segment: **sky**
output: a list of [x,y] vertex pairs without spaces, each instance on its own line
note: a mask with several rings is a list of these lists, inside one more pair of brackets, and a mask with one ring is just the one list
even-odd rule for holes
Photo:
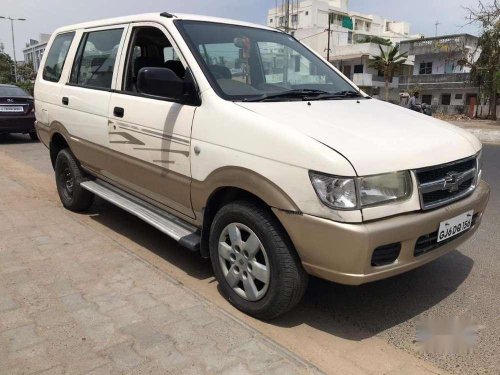
[[[15,18],[27,18],[26,22],[15,22],[16,59],[23,60],[22,50],[29,38],[38,39],[39,33],[50,33],[59,27],[75,23],[99,19],[140,13],[165,11],[191,13],[230,18],[263,24],[266,22],[267,10],[275,6],[275,0],[0,0],[0,16],[9,16]],[[379,15],[389,19],[410,22],[411,33],[421,33],[427,36],[435,36],[435,21],[441,22],[438,28],[439,35],[466,32],[477,34],[477,28],[473,26],[462,27],[465,23],[465,12],[461,6],[475,6],[478,0],[350,0],[350,10]],[[0,43],[4,44],[6,52],[12,55],[12,41],[9,21],[0,18]]]

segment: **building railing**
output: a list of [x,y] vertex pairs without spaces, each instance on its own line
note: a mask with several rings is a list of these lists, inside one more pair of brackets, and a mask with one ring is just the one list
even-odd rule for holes
[[470,75],[469,73],[451,73],[447,74],[437,74],[421,75],[401,76],[399,79],[399,85],[413,84],[422,84],[431,83],[435,84],[444,83],[466,83],[469,81]]
[[469,38],[465,35],[458,35],[454,36],[439,38],[431,38],[420,40],[401,42],[401,50],[413,55],[429,54],[442,53],[450,53],[459,52],[470,49],[473,49],[476,42],[474,39]]

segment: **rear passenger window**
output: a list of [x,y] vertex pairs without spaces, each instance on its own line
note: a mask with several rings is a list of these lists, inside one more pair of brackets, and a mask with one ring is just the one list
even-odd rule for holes
[[43,71],[43,79],[47,81],[58,82],[60,79],[66,58],[73,39],[75,34],[76,33],[72,32],[58,35],[54,40],[47,56],[46,62]]
[[93,88],[111,89],[111,86],[117,53],[123,32],[122,28],[116,29],[91,32],[84,34],[77,53],[77,57],[73,66],[70,81],[73,84]]

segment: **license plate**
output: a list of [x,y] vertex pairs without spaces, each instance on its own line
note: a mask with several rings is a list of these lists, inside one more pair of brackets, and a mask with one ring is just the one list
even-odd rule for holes
[[472,210],[465,213],[455,217],[442,222],[440,224],[437,241],[438,243],[450,238],[456,236],[461,233],[468,230],[472,225],[473,210]]
[[0,112],[24,112],[24,108],[21,106],[0,106]]

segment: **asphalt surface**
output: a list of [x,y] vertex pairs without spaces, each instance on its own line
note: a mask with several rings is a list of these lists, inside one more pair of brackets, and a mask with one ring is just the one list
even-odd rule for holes
[[[400,276],[358,287],[343,286],[312,278],[305,298],[293,312],[271,324],[277,328],[284,328],[300,341],[310,339],[303,332],[320,332],[324,336],[357,342],[374,337],[380,338],[399,348],[422,358],[451,373],[464,374],[486,373],[500,374],[500,150],[500,146],[484,145],[483,179],[493,187],[489,205],[477,234],[469,241],[456,250],[425,266]],[[149,259],[148,251],[156,253],[164,264],[174,274],[182,269],[184,282],[209,290],[206,294],[215,298],[216,289],[207,263],[189,252],[165,250],[165,238],[152,228],[120,210],[101,202],[94,210],[96,221],[143,247],[147,251],[137,251],[138,255]],[[417,352],[415,341],[415,324],[422,317],[450,318],[472,314],[480,328],[479,339],[472,354],[424,355]],[[9,155],[25,162],[44,172],[52,173],[46,149],[40,144],[30,142],[23,136],[0,136],[0,148],[9,150]]]

